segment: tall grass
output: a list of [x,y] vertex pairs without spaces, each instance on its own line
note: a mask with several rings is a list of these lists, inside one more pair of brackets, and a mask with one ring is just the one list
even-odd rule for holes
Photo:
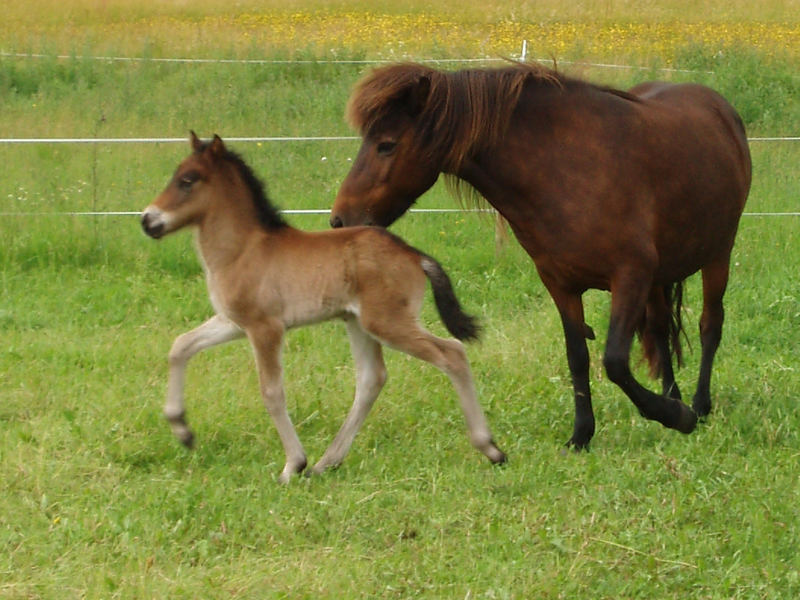
[[[590,453],[565,453],[562,446],[571,432],[572,398],[558,317],[529,259],[514,242],[495,254],[492,220],[475,214],[409,215],[395,225],[396,232],[443,261],[467,310],[481,317],[486,335],[469,350],[482,405],[510,464],[493,469],[469,445],[452,389],[443,375],[397,353],[387,353],[390,382],[340,470],[281,488],[274,483],[282,462],[282,449],[260,401],[253,362],[245,343],[216,349],[193,359],[187,382],[188,417],[197,435],[197,450],[187,453],[174,439],[160,415],[166,384],[166,354],[173,338],[212,314],[189,235],[154,242],[143,237],[134,217],[72,217],[60,211],[141,210],[164,185],[189,144],[110,146],[0,146],[0,212],[49,214],[0,218],[0,598],[131,598],[136,597],[335,598],[791,598],[800,592],[797,464],[800,426],[796,409],[800,293],[794,258],[800,251],[796,218],[744,217],[734,253],[725,333],[714,376],[714,412],[695,434],[683,436],[641,419],[622,393],[605,379],[600,360],[608,312],[607,294],[586,293],[587,319],[600,335],[590,346],[598,431]],[[194,129],[202,135],[350,135],[341,116],[348,92],[365,65],[189,65],[109,63],[75,58],[64,60],[0,58],[1,137],[173,137]],[[34,3],[7,7],[14,31],[4,30],[2,41],[27,40],[30,48],[59,50],[64,40],[41,33],[64,22],[73,34],[67,49],[146,53],[173,49],[222,56],[233,52],[227,40],[203,38],[194,24],[208,15],[230,17],[228,8],[207,0],[195,4],[83,3]],[[751,135],[797,135],[799,93],[795,58],[754,48],[684,43],[676,55],[684,66],[714,73],[612,72],[572,66],[573,72],[624,87],[655,76],[701,80],[722,90],[744,114]],[[320,457],[350,405],[354,372],[340,323],[290,332],[284,351],[289,408],[311,459]],[[265,181],[272,197],[284,208],[328,207],[359,145],[355,142],[237,145]],[[591,10],[544,1],[518,10],[553,22],[560,13],[579,23],[600,12],[612,23],[660,21],[665,16],[752,24],[754,4],[714,4],[682,16],[677,3],[661,3],[652,14],[627,1],[594,3]],[[754,181],[749,212],[798,211],[800,145],[753,143]],[[424,11],[469,24],[510,9],[496,3],[462,7],[438,1]],[[698,343],[689,326],[692,348],[678,382],[688,396],[697,375]],[[169,14],[196,36],[155,47],[174,22],[155,19]],[[696,322],[700,308],[700,283],[693,277],[687,284],[687,323]],[[420,200],[421,207],[454,206],[441,185]],[[296,215],[289,220],[306,229],[326,228],[326,215]],[[249,45],[250,57],[293,56],[294,47],[266,51]],[[159,34],[136,40],[107,25],[131,20],[131,31]],[[429,301],[422,317],[436,331],[443,332]],[[348,49],[338,55],[362,57],[368,50]],[[260,5],[244,2],[240,11],[258,12]],[[431,43],[425,55],[450,52]],[[424,12],[421,3],[405,5],[416,15]]]

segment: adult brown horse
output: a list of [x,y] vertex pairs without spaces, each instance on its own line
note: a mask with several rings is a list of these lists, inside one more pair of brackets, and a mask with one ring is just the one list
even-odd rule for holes
[[[347,108],[348,121],[363,134],[363,144],[338,194],[330,216],[333,227],[361,224],[391,225],[444,173],[486,199],[506,220],[533,261],[561,316],[574,392],[576,416],[570,446],[585,448],[596,430],[589,385],[589,358],[585,338],[594,336],[584,320],[582,294],[589,289],[611,290],[611,315],[603,362],[609,378],[625,392],[643,416],[685,433],[693,431],[698,417],[709,413],[712,362],[721,339],[724,295],[728,279],[730,254],[751,181],[751,160],[742,120],[723,97],[703,85],[647,83],[626,92],[590,84],[535,65],[512,64],[501,69],[442,72],[417,64],[396,64],[374,70],[357,85]],[[672,354],[680,361],[680,304],[683,279],[701,269],[704,305],[700,322],[701,362],[693,409],[683,403],[673,376]],[[649,391],[634,378],[629,365],[630,347],[638,331],[652,372],[662,377],[662,395]]]

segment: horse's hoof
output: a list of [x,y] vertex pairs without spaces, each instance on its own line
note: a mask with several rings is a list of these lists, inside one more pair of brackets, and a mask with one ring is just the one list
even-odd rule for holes
[[673,382],[668,388],[664,390],[663,395],[668,398],[673,400],[682,401],[682,395],[676,383]]
[[693,398],[693,402],[692,406],[698,418],[702,418],[708,416],[711,411],[711,404],[710,399],[702,398],[696,396]]
[[681,413],[676,428],[679,431],[686,434],[693,432],[697,425],[698,415],[691,407],[680,402],[680,407]]
[[564,445],[565,449],[570,449],[577,453],[583,451],[589,452],[589,445],[590,439],[582,440],[577,440],[575,435]]
[[593,416],[586,417],[576,416],[576,420],[574,426],[572,436],[566,444],[566,448],[571,448],[577,452],[589,450],[589,444],[595,433],[595,422]]

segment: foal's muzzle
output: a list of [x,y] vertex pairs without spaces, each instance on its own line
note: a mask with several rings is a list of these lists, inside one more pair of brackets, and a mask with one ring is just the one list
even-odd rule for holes
[[147,209],[142,215],[141,220],[141,224],[144,231],[147,235],[157,240],[165,234],[165,224],[160,212]]

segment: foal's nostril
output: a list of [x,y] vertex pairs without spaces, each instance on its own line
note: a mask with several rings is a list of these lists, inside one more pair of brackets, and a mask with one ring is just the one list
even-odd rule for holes
[[163,235],[164,225],[162,222],[158,222],[154,216],[146,212],[141,216],[141,224],[142,228],[147,235],[154,238],[157,238]]
[[343,227],[343,223],[341,218],[339,218],[341,217],[337,215],[330,218],[330,226],[333,228],[339,228]]

